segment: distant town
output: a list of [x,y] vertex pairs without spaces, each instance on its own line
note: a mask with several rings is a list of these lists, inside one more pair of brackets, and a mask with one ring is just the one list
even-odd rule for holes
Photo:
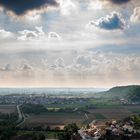
[[24,94],[18,95],[18,94],[16,95],[1,95],[0,98],[0,104],[63,104],[61,105],[65,104],[69,104],[82,103],[86,103],[90,97],[82,97],[75,95],[77,96],[71,95],[53,95],[37,94]]

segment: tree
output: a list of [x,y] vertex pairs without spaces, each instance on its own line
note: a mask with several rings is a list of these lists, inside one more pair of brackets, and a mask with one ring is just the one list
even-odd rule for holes
[[45,140],[45,136],[41,133],[39,135],[38,133],[37,140]]
[[72,135],[72,134],[76,133],[77,134],[78,133],[78,129],[79,129],[77,125],[74,123],[70,124],[68,124],[68,125],[64,127],[64,131]]
[[74,123],[70,124],[68,124],[68,125],[64,127],[64,133],[59,134],[58,136],[59,140],[71,140],[72,137],[74,133],[75,134],[77,135],[79,127],[78,129],[78,126]]

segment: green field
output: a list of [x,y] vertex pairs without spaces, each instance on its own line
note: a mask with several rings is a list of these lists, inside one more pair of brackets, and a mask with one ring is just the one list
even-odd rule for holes
[[72,104],[74,103],[64,104],[49,104],[43,105],[47,108],[57,108],[61,109],[72,108],[84,108],[89,105],[90,105],[90,102],[86,102],[88,103],[76,103]]
[[65,104],[67,103],[63,104],[45,104],[44,106],[48,109],[65,109],[72,108],[85,109],[89,107],[96,108],[109,108],[111,109],[122,108],[122,104],[121,106],[120,102],[112,100],[111,101],[107,99],[102,99],[98,100],[97,98],[97,100],[93,99],[90,99],[85,103],[86,102],[82,103],[73,103]]
[[106,118],[103,114],[99,113],[95,113],[94,115],[96,119],[106,119]]

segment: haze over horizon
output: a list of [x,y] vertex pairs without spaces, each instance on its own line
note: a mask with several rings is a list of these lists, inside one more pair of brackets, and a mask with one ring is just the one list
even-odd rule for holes
[[110,88],[115,86],[136,85],[140,85],[140,30],[140,0],[61,0],[42,0],[36,1],[20,0],[1,0],[0,3],[0,87],[63,87],[77,87]]
[[44,89],[42,88],[47,89],[102,89],[106,90],[116,87],[120,87],[135,86],[140,86],[140,84],[135,85],[137,84],[130,84],[128,85],[119,85],[107,86],[109,87],[105,86],[107,87],[103,86],[102,87],[100,86],[95,87],[93,86],[80,86],[82,87],[78,86],[80,87],[76,86],[63,86],[65,87],[61,86],[43,86],[45,87],[41,86],[0,86],[0,89],[9,89],[7,88],[12,89],[25,89],[23,88],[28,89],[42,89],[40,88]]

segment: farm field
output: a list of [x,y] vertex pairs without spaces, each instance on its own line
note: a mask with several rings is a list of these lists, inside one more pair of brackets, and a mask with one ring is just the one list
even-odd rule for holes
[[0,105],[0,113],[8,114],[12,113],[16,111],[16,106],[14,105]]
[[[107,106],[109,105],[105,106],[102,108],[98,106],[97,108],[93,109],[88,109],[87,111],[91,113],[89,114],[93,114],[96,118],[97,119],[102,119],[104,118],[100,117],[99,114],[103,116],[104,117],[105,117],[104,119],[122,119],[136,113],[140,113],[140,105],[116,105],[116,108],[114,104],[114,106]],[[97,113],[98,115],[96,115]]]
[[126,117],[131,115],[133,113],[126,109],[121,108],[123,109],[89,109],[88,111],[94,115],[95,115],[96,119],[122,119]]
[[123,107],[133,113],[140,113],[140,105],[131,105],[129,106],[125,106]]
[[86,113],[77,111],[73,112],[59,112],[59,111],[40,113],[42,114],[28,114],[28,116],[24,124],[22,125],[27,126],[37,126],[41,125],[45,126],[49,126],[54,129],[54,128],[59,127],[59,128],[63,128],[64,125],[71,123],[76,123],[80,126],[86,125],[93,121],[94,120],[102,120],[118,119],[116,120],[122,119],[131,115],[135,113],[134,110],[139,110],[140,106],[138,105],[136,106],[121,106],[118,108],[112,107],[112,108],[108,106],[107,108],[103,107],[105,108],[86,109],[86,108],[82,110],[88,112]]
[[51,126],[49,127],[54,128],[59,127],[60,129],[63,128],[64,125],[74,122],[72,123],[78,123],[76,124],[80,125],[87,119],[85,115],[84,114],[68,113],[61,113],[57,112],[55,113],[51,112],[53,113],[38,114],[40,115],[32,114],[28,115],[28,117],[23,125],[26,126],[36,126],[43,125],[44,127],[47,126]]

